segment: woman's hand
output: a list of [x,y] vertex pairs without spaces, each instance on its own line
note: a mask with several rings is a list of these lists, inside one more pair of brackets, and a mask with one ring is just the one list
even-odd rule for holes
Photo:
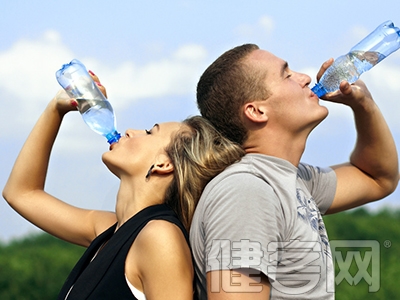
[[100,90],[106,98],[108,98],[107,95],[106,88],[101,84],[100,80],[97,75],[96,75],[91,71],[89,69],[89,73],[92,78]]
[[54,97],[52,101],[53,102],[55,103],[55,106],[61,117],[70,111],[77,110],[78,104],[76,100],[72,98],[66,93],[64,89],[60,89]]
[[[61,117],[70,111],[77,110],[78,106],[78,102],[74,99],[69,96],[64,89],[60,89],[54,97],[52,101],[56,102],[56,108],[60,115]],[[99,89],[107,99],[107,94],[106,89],[100,82],[100,80],[97,75],[96,75],[91,71],[89,71],[89,74]]]

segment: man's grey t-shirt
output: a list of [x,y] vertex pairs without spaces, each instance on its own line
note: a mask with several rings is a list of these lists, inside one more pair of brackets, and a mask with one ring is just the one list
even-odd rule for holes
[[[271,284],[271,299],[334,299],[334,277],[329,242],[321,214],[325,213],[332,203],[336,188],[336,176],[332,168],[322,169],[301,163],[297,168],[285,160],[260,154],[247,154],[241,161],[232,165],[212,180],[206,187],[195,211],[190,232],[190,239],[195,262],[195,267],[199,280],[198,289],[201,299],[207,299],[206,273],[210,271],[245,268],[251,270],[253,278],[260,278],[260,271],[267,276]],[[240,277],[234,275],[228,278],[220,278],[218,274],[212,281],[211,292],[218,292],[222,287],[225,292],[234,292],[240,283]],[[261,286],[248,286],[247,291],[256,292]]]

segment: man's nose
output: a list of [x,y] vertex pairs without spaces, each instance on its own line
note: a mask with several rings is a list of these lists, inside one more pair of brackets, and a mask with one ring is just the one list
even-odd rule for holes
[[303,87],[306,86],[308,86],[311,82],[311,77],[309,75],[302,73],[297,73],[298,81]]

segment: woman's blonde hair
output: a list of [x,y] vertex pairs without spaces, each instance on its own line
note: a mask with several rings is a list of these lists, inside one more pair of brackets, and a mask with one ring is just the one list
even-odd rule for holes
[[183,121],[182,128],[173,136],[170,144],[166,149],[166,153],[170,158],[174,166],[174,176],[173,181],[167,191],[166,196],[166,203],[177,213],[188,232],[195,209],[204,188],[210,180],[221,172],[228,166],[235,162],[240,160],[246,153],[241,146],[230,141],[224,137],[215,129],[211,123],[201,116],[194,116]]

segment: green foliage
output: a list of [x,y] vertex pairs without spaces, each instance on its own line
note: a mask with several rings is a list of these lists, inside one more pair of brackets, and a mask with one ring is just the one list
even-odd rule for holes
[[[84,251],[84,248],[66,243],[47,234],[41,234],[12,242],[7,245],[0,245],[0,300],[13,300],[56,299],[57,295],[69,273]],[[400,294],[400,263],[398,257],[400,250],[400,211],[382,210],[373,214],[365,209],[361,208],[352,211],[335,214],[323,217],[331,241],[340,240],[348,240],[377,241],[380,246],[380,288],[378,292],[370,293],[368,283],[363,279],[356,284],[349,284],[346,280],[342,280],[336,287],[336,299],[345,300],[372,299],[398,299]],[[358,270],[358,266],[353,262],[349,271],[354,276]],[[361,257],[365,256],[365,249],[352,249],[352,251],[357,250],[361,251]],[[336,274],[341,271],[336,264]],[[371,273],[371,266],[367,269]]]
[[0,299],[5,300],[11,300],[56,299],[60,289],[74,265],[83,253],[85,249],[65,242],[46,234],[41,234],[12,242],[7,245],[0,245]]
[[[398,257],[400,250],[400,211],[393,211],[385,209],[375,213],[371,213],[362,207],[348,212],[344,212],[324,217],[324,221],[332,244],[334,240],[350,240],[377,241],[380,245],[379,249],[380,269],[379,267],[380,285],[380,289],[376,292],[369,292],[369,286],[363,277],[358,284],[350,284],[344,279],[336,287],[336,299],[344,300],[349,299],[353,300],[362,299],[399,299],[400,287],[399,281],[400,275],[400,265]],[[358,271],[358,266],[353,262],[350,269],[352,276],[356,275]],[[365,258],[365,248],[352,248],[351,251],[361,251],[361,258]],[[336,263],[335,270],[336,275],[341,271]],[[369,274],[372,275],[371,264],[368,269]],[[372,278],[377,281],[377,276]]]

